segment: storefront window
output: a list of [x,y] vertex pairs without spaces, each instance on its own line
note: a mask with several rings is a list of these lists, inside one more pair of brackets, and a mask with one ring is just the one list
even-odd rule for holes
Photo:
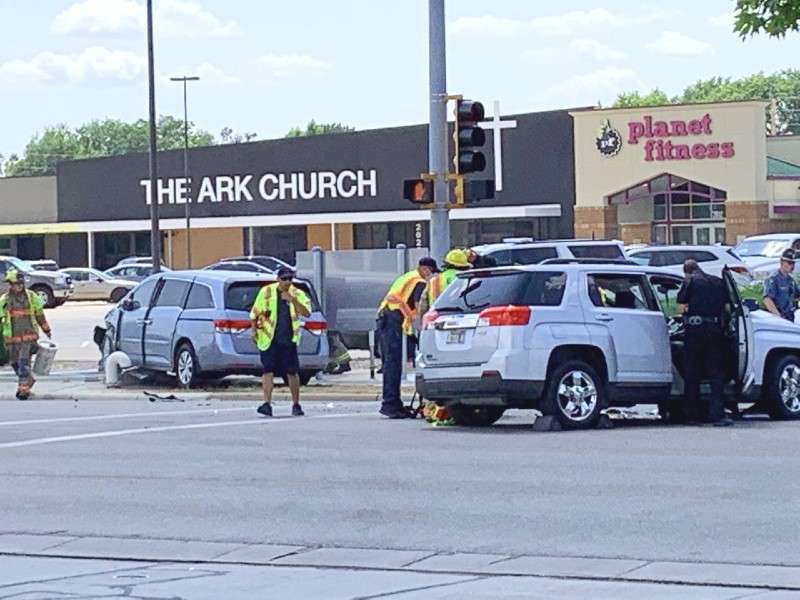
[[253,247],[255,255],[266,255],[275,257],[291,264],[295,264],[296,252],[307,250],[306,226],[263,227],[253,227]]

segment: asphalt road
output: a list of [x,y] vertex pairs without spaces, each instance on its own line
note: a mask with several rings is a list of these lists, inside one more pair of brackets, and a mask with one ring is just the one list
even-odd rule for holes
[[[612,430],[565,433],[533,433],[530,413],[511,413],[490,429],[434,428],[419,421],[390,421],[377,418],[374,404],[327,400],[307,403],[306,419],[291,419],[286,404],[277,407],[275,420],[257,419],[250,405],[232,403],[2,402],[0,408],[0,552],[4,534],[69,538],[148,538],[192,543],[267,544],[279,547],[364,549],[429,554],[448,553],[510,557],[536,555],[565,560],[617,559],[634,568],[655,561],[734,563],[737,569],[760,565],[799,566],[800,524],[795,516],[799,487],[797,457],[799,423],[753,421],[728,429],[623,424]],[[95,546],[90,556],[101,560],[113,546]]]

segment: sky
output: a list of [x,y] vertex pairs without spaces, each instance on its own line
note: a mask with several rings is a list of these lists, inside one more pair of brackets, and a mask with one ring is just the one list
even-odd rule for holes
[[[427,122],[428,112],[427,51],[427,0],[296,0],[155,0],[156,103],[159,114],[183,115],[182,90],[169,76],[187,74],[202,78],[189,89],[190,120],[218,137],[223,127],[257,134],[259,139],[282,137],[292,126],[303,126],[310,120],[340,122],[362,129]],[[669,3],[622,0],[492,0],[447,0],[448,92],[483,101],[490,112],[493,100],[499,100],[502,114],[612,103],[618,92],[659,88],[674,95],[696,80],[720,75],[733,77],[799,66],[800,34],[777,40],[764,37],[742,41],[732,31],[734,0],[673,0]],[[145,0],[0,0],[0,154],[19,153],[33,134],[58,123],[76,126],[95,118],[136,119],[147,115]]]

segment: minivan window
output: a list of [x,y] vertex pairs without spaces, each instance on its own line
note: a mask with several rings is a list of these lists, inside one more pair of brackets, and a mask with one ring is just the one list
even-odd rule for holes
[[167,279],[157,298],[155,306],[162,307],[182,307],[190,282],[182,280],[171,279]]
[[621,259],[625,257],[617,244],[588,244],[586,245],[570,245],[569,249],[575,258],[587,258],[610,259]]
[[149,306],[154,290],[159,280],[157,277],[144,282],[132,291],[132,298],[142,307]]
[[434,305],[435,310],[452,312],[475,313],[492,306],[516,305],[539,306],[556,306],[560,305],[564,295],[567,275],[563,272],[553,271],[531,272],[509,271],[481,275],[460,277],[446,289]]
[[211,309],[215,308],[211,291],[208,287],[202,284],[194,283],[191,288],[189,294],[186,304],[186,309]]
[[[249,281],[245,282],[235,282],[229,285],[225,293],[225,307],[230,310],[245,311],[249,312],[260,289],[269,282]],[[313,311],[319,311],[320,309],[315,297],[304,283],[294,283],[293,285],[304,292],[309,297]]]

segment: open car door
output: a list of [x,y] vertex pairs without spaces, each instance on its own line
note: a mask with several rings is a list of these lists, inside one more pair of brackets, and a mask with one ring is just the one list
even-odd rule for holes
[[736,346],[735,351],[737,362],[736,382],[740,387],[741,392],[745,392],[752,384],[754,379],[753,364],[753,329],[748,310],[743,304],[734,275],[726,266],[721,274],[725,284],[731,309],[728,327],[728,332]]

